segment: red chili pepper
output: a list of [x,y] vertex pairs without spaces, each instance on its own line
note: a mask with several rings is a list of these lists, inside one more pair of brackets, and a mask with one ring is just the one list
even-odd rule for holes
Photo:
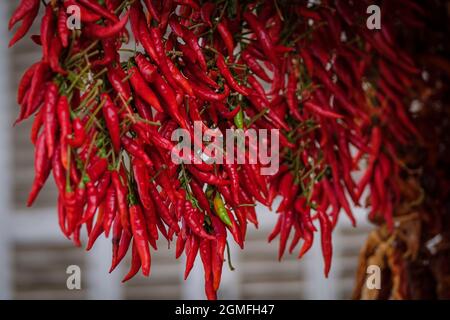
[[56,84],[52,83],[48,86],[45,98],[44,107],[45,111],[44,115],[44,122],[47,151],[49,157],[52,157],[55,147],[55,139],[57,128],[58,123],[56,117],[56,107],[58,100],[58,88]]
[[51,169],[51,161],[48,155],[46,147],[46,136],[44,131],[39,136],[36,143],[35,152],[34,165],[35,175],[31,191],[30,191],[27,202],[27,206],[30,207],[33,203],[44,185],[50,173]]
[[94,182],[98,181],[99,178],[102,177],[108,168],[108,162],[107,158],[101,157],[100,157],[92,162],[92,159],[86,170],[86,173],[90,180],[90,181]]
[[140,200],[143,206],[147,210],[151,210],[153,207],[152,199],[149,195],[149,190],[148,192],[149,187],[148,182],[149,173],[147,167],[143,161],[139,159],[135,158],[132,161],[132,165],[133,175],[136,182],[138,193]]
[[118,245],[116,258],[113,262],[109,272],[112,272],[123,259],[128,251],[132,238],[131,232],[124,230],[123,230],[121,235],[119,244]]
[[171,215],[168,208],[167,207],[164,203],[154,183],[150,181],[149,186],[149,192],[155,203],[156,207],[158,207],[158,213],[167,225],[171,228],[178,234],[180,230],[179,226],[175,220]]
[[108,72],[107,73],[108,79],[115,91],[126,101],[130,100],[131,94],[131,90],[128,82],[126,82],[122,81],[127,77],[123,71],[120,67],[113,67],[109,66],[108,68]]
[[160,15],[158,11],[153,2],[153,0],[144,0],[144,2],[151,17],[152,18],[156,20],[156,22],[160,23]]
[[89,10],[83,6],[78,5],[78,3],[73,0],[67,0],[63,2],[64,7],[67,9],[72,6],[77,6],[77,7],[80,11],[80,20],[85,23],[92,23],[97,21],[101,19],[101,16]]
[[67,27],[67,21],[68,17],[66,13],[66,11],[64,7],[60,7],[58,11],[57,22],[57,27],[58,35],[62,45],[64,48],[68,47],[69,41],[70,30]]
[[265,71],[258,63],[248,50],[244,50],[241,54],[242,59],[243,59],[249,68],[253,73],[264,81],[269,83],[272,82],[268,75],[267,75]]
[[101,42],[103,50],[103,57],[100,59],[94,60],[91,64],[93,68],[100,66],[106,66],[116,61],[118,61],[118,54],[114,38],[108,38],[106,39],[102,39]]
[[123,228],[127,233],[131,230],[130,226],[128,209],[126,191],[126,187],[122,184],[121,179],[117,171],[112,171],[111,176],[116,192],[117,203],[121,222]]
[[153,107],[159,112],[164,112],[164,111],[157,97],[154,93],[146,83],[139,71],[136,67],[132,67],[129,71],[130,77],[130,82],[137,95],[142,99],[148,104]]
[[110,268],[109,273],[111,273],[117,264],[116,263],[118,255],[119,246],[122,235],[122,226],[120,221],[120,217],[118,214],[114,219],[113,223],[112,240],[112,263]]
[[81,119],[79,118],[75,118],[72,123],[73,127],[73,132],[72,136],[69,136],[67,140],[67,141],[71,147],[77,148],[84,144],[87,138],[87,135],[85,131],[84,125]]
[[94,226],[89,236],[88,243],[86,249],[88,251],[90,250],[95,242],[98,238],[104,231],[103,225],[104,209],[104,203],[100,204],[98,208],[98,212],[95,225]]
[[34,108],[39,102],[39,97],[40,93],[44,94],[45,91],[41,91],[45,84],[48,72],[48,65],[44,62],[40,62],[36,68],[34,74],[32,78],[31,84],[28,92],[29,92],[27,101],[28,103],[28,109],[26,113],[24,118],[26,118],[32,114],[35,110]]
[[39,11],[39,7],[40,1],[38,0],[31,0],[24,2],[22,2],[16,10],[9,22],[9,29],[11,29],[18,21],[22,20],[20,27],[16,31],[14,35],[9,42],[8,47],[11,47],[25,36],[31,27]]
[[211,241],[206,239],[200,239],[200,254],[204,269],[205,287],[205,291],[206,295],[209,300],[216,300],[217,298],[216,292],[214,289],[213,284],[212,261],[211,245]]
[[122,282],[123,283],[129,280],[135,276],[137,274],[141,267],[141,258],[139,252],[137,248],[136,241],[133,241],[132,250],[132,256],[130,269],[123,279]]
[[147,276],[150,274],[151,260],[150,252],[148,244],[148,237],[144,217],[140,205],[136,203],[136,199],[131,200],[131,205],[129,208],[131,225],[132,233],[134,237],[134,244],[136,244],[136,247],[139,254],[142,266],[142,271],[143,275]]
[[213,102],[217,102],[215,101],[221,102],[228,98],[230,91],[228,86],[224,84],[223,92],[221,93],[217,93],[213,91],[212,92],[209,88],[202,86],[199,82],[198,84],[194,83],[191,84],[194,93],[199,99],[208,101]]
[[125,15],[120,19],[120,21],[114,23],[113,25],[103,26],[96,24],[90,24],[85,27],[85,31],[87,36],[98,39],[103,39],[115,36],[122,31],[122,30],[125,26],[127,24],[130,12],[128,10]]
[[118,18],[112,13],[110,11],[99,4],[90,0],[77,0],[81,5],[89,9],[93,12],[113,22],[117,22]]
[[199,237],[203,239],[215,240],[215,237],[207,233],[203,228],[203,215],[197,209],[193,207],[192,203],[187,199],[184,204],[184,208],[183,213],[184,218],[191,231]]
[[169,19],[170,14],[172,13],[173,7],[173,0],[167,0],[161,5],[163,6],[162,9],[160,17],[160,21],[159,26],[160,30],[164,31],[166,30]]
[[49,52],[48,61],[50,66],[53,71],[63,75],[67,74],[67,70],[66,72],[60,65],[59,61],[61,54],[62,49],[62,45],[60,40],[58,36],[55,35],[51,40]]
[[287,241],[289,237],[293,223],[293,214],[292,210],[287,210],[286,212],[282,213],[281,219],[280,234],[280,238],[278,254],[278,259],[280,262],[282,258],[285,251]]
[[213,281],[213,287],[216,292],[220,285],[222,272],[222,268],[224,260],[224,254],[226,243],[226,238],[227,236],[226,229],[217,217],[213,216],[211,218],[212,225],[215,233],[216,240],[211,243],[211,248],[212,260],[211,258]]
[[190,236],[189,234],[186,244],[186,263],[185,267],[184,280],[186,280],[189,275],[190,271],[191,271],[195,261],[195,259],[199,250],[199,240],[195,235],[191,234]]
[[133,139],[129,138],[126,136],[122,136],[121,139],[122,144],[126,151],[132,156],[142,160],[148,167],[152,167],[153,163],[149,156],[146,153],[142,147],[136,143]]
[[103,222],[103,228],[105,232],[106,238],[107,236],[108,238],[111,227],[116,216],[117,210],[116,191],[114,185],[115,184],[110,184],[107,190],[104,202],[105,202],[105,210]]
[[57,187],[60,194],[64,194],[65,193],[66,177],[66,173],[62,165],[61,158],[61,151],[60,153],[61,146],[57,144],[55,151],[55,152],[52,158],[52,171],[55,183]]
[[267,56],[274,66],[278,66],[278,59],[275,53],[274,46],[270,37],[263,25],[258,19],[255,15],[247,11],[243,13],[243,17],[248,23],[250,28],[256,35],[261,46],[261,48],[265,55]]
[[196,11],[199,11],[200,9],[200,7],[198,3],[194,0],[174,0],[174,3],[181,5],[184,5],[189,7]]
[[239,85],[234,78],[225,62],[224,57],[220,54],[219,54],[216,61],[217,66],[220,72],[227,82],[232,89],[245,96],[251,95],[250,94],[249,88]]
[[332,250],[332,246],[331,237],[332,227],[330,222],[327,216],[323,211],[319,210],[318,212],[321,229],[321,240],[322,252],[324,259],[325,264],[324,269],[325,277],[329,277],[328,276],[331,266]]
[[97,190],[94,184],[90,181],[86,184],[87,188],[87,207],[82,219],[77,223],[80,225],[86,223],[87,223],[88,234],[90,234],[90,222],[93,218],[98,207],[99,203]]
[[220,87],[214,80],[200,69],[194,64],[187,64],[186,67],[185,72],[190,79],[191,80],[198,80],[215,89],[219,89]]
[[242,165],[243,170],[240,171],[240,179],[241,187],[246,189],[256,200],[263,204],[268,204],[266,199],[262,196],[260,192],[259,193],[260,188],[256,185],[255,181],[251,179],[248,173],[249,169],[244,169],[245,166],[248,166],[246,165]]
[[213,12],[216,6],[214,3],[209,2],[205,2],[202,6],[200,10],[200,14],[202,19],[208,26],[212,27],[212,23],[211,18]]
[[300,250],[298,257],[299,258],[303,257],[306,252],[312,247],[314,238],[313,233],[314,232],[304,226],[303,228],[300,224],[304,241],[304,242],[301,249]]
[[42,45],[43,57],[43,61],[48,61],[50,48],[51,44],[51,39],[53,38],[54,30],[54,25],[53,8],[50,4],[50,6],[46,6],[45,13],[42,19],[40,31],[41,33],[40,37]]
[[234,217],[228,209],[227,208],[228,215],[231,221],[231,227],[228,227],[235,241],[240,247],[242,250],[244,247],[244,242],[243,235],[241,231],[241,229],[239,225],[234,218]]
[[25,95],[28,91],[37,68],[40,64],[40,62],[38,62],[33,64],[26,70],[22,76],[18,86],[17,93],[17,102],[18,104],[22,104],[25,99]]
[[336,119],[342,119],[343,117],[342,115],[329,111],[325,110],[314,103],[310,101],[306,101],[304,104],[304,107],[319,115],[327,118]]
[[382,136],[381,129],[377,126],[372,129],[371,139],[370,146],[371,144],[370,156],[368,162],[368,166],[363,176],[359,182],[357,188],[356,198],[359,199],[361,196],[364,190],[372,175],[375,163],[377,160],[380,151],[382,140]]
[[233,36],[229,29],[227,20],[224,17],[217,25],[217,30],[219,33],[224,42],[227,49],[229,60],[232,62],[234,58],[233,56],[234,50],[235,44],[234,46]]
[[147,227],[147,232],[150,237],[155,240],[158,240],[159,236],[158,235],[158,222],[156,222],[160,219],[156,216],[155,208],[153,202],[151,202],[152,207],[147,209],[145,208],[143,209],[146,223]]
[[110,135],[111,142],[115,151],[117,154],[120,150],[121,143],[120,138],[120,122],[117,107],[113,103],[107,93],[103,93],[100,98],[105,102],[102,109],[107,128]]
[[44,116],[45,110],[46,109],[42,108],[41,109],[35,116],[30,134],[30,138],[31,142],[35,145],[41,128],[42,128],[44,121]]
[[66,229],[66,213],[64,201],[63,196],[60,194],[59,194],[57,203],[58,217],[58,223],[61,230],[65,236],[69,238],[69,236]]
[[186,129],[189,127],[179,108],[174,91],[158,73],[155,73],[154,82],[154,86],[157,90],[159,94],[167,104],[169,114],[175,119],[180,126]]
[[198,43],[198,39],[193,32],[181,25],[179,23],[176,19],[172,17],[169,21],[170,26],[172,30],[176,35],[184,40],[196,54],[199,65],[202,70],[206,71],[207,69],[206,61],[201,48]]
[[11,30],[14,25],[21,20],[22,20],[28,15],[35,10],[36,10],[36,7],[39,8],[40,1],[38,0],[22,0],[15,10],[11,16],[11,17],[8,24],[8,30]]
[[177,260],[181,255],[183,252],[185,248],[186,240],[185,230],[184,225],[183,227],[180,234],[177,238],[176,245],[176,249],[175,251],[176,253],[175,256]]
[[138,66],[140,72],[142,76],[148,83],[152,83],[157,72],[158,68],[147,60],[143,54],[138,53],[135,57],[136,62]]
[[228,185],[231,183],[228,181],[218,177],[211,173],[201,171],[197,169],[192,166],[187,166],[187,168],[193,176],[201,182],[209,184],[218,186],[223,185]]

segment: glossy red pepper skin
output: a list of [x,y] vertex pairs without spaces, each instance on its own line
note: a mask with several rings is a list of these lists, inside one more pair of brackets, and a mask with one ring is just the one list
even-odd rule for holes
[[58,88],[55,83],[51,83],[48,87],[47,92],[45,96],[44,107],[45,112],[44,113],[44,122],[46,142],[48,156],[52,157],[55,147],[55,141],[58,123],[57,122],[56,110],[58,99]]
[[75,118],[72,123],[73,132],[71,137],[68,137],[67,141],[70,146],[76,148],[77,148],[83,145],[87,138],[87,135],[84,126],[83,121],[79,118]]
[[245,96],[246,96],[250,95],[250,92],[248,88],[238,84],[231,73],[225,61],[223,55],[219,54],[216,61],[217,66],[220,72],[225,79],[228,84],[232,89]]
[[56,34],[55,36],[53,36],[51,40],[50,45],[48,60],[50,67],[53,71],[62,75],[66,75],[67,71],[62,68],[60,64],[60,59],[63,47],[59,38]]
[[117,171],[112,171],[111,176],[114,187],[116,191],[116,196],[119,214],[123,229],[130,234],[131,231],[127,201],[126,189]]
[[112,246],[112,261],[111,266],[109,272],[110,273],[113,271],[117,264],[117,261],[119,246],[123,231],[121,222],[120,221],[120,216],[116,215],[113,221],[112,228],[112,240],[111,238]]
[[48,155],[46,145],[46,141],[45,132],[42,132],[39,136],[36,143],[34,163],[35,175],[31,191],[30,191],[27,202],[27,206],[30,207],[34,202],[40,191],[44,185],[50,173],[51,169],[51,161]]
[[152,167],[153,163],[149,156],[146,153],[143,148],[136,143],[133,139],[129,138],[126,136],[122,136],[121,139],[122,145],[132,156],[142,160],[148,167]]
[[36,107],[39,103],[40,93],[42,94],[46,91],[39,91],[44,88],[46,80],[48,73],[48,64],[42,61],[37,65],[37,66],[33,75],[30,87],[28,91],[27,108],[24,118],[25,119],[35,112]]
[[325,276],[328,277],[329,272],[331,267],[332,249],[331,235],[332,229],[331,223],[326,215],[323,211],[319,210],[318,212],[319,216],[319,220],[321,229],[321,240],[322,252],[324,259],[325,264],[324,269]]
[[88,9],[93,12],[113,22],[117,22],[118,18],[111,12],[106,8],[95,2],[88,0],[77,0],[80,4]]
[[32,81],[35,72],[37,68],[40,63],[38,62],[33,64],[26,70],[22,76],[18,86],[17,93],[17,102],[18,104],[22,104],[24,100],[25,96],[25,95],[28,91]]
[[111,141],[115,152],[118,153],[120,150],[121,145],[120,136],[120,122],[117,107],[113,103],[108,94],[104,93],[101,97],[102,100],[105,101],[102,110],[108,131],[110,135]]
[[139,71],[136,67],[132,67],[129,71],[130,75],[130,82],[137,95],[142,99],[149,105],[155,108],[159,112],[164,112],[164,111],[157,97],[151,89],[146,83]]
[[222,270],[224,259],[224,255],[226,243],[226,239],[227,235],[226,229],[217,217],[213,216],[212,215],[211,220],[215,235],[215,241],[211,242],[211,256],[212,254],[211,262],[212,266],[213,286],[214,291],[217,291],[219,288],[221,280]]
[[57,205],[58,215],[58,224],[63,234],[68,238],[69,238],[69,235],[66,229],[66,211],[63,196],[60,194],[58,197]]
[[121,32],[124,28],[128,21],[129,16],[130,12],[129,11],[120,19],[121,20],[110,26],[106,26],[106,27],[96,24],[91,24],[86,26],[85,31],[88,36],[97,39],[104,39],[109,38],[115,36]]
[[135,180],[140,201],[145,209],[150,210],[154,207],[152,200],[149,194],[149,186],[148,181],[149,173],[147,167],[143,161],[136,158],[132,159],[132,168]]
[[215,289],[214,291],[213,277],[212,262],[211,241],[206,239],[200,239],[200,254],[204,269],[205,291],[206,295],[209,300],[217,300],[217,295]]
[[116,67],[108,66],[108,71],[107,73],[108,79],[114,89],[121,98],[126,102],[131,99],[131,89],[129,83],[123,80],[126,78],[126,74],[124,72],[120,67]]
[[142,76],[148,83],[152,83],[157,72],[158,68],[146,59],[144,55],[138,53],[135,57],[136,62],[138,66],[140,72]]
[[262,24],[254,14],[249,12],[244,12],[243,17],[248,23],[250,28],[256,35],[261,46],[261,48],[264,53],[269,59],[273,65],[278,65],[278,59],[275,53],[274,46],[271,40],[269,34],[265,30]]
[[122,281],[122,283],[123,283],[129,280],[135,276],[139,271],[141,267],[141,260],[138,249],[137,248],[136,241],[133,240],[132,249],[132,254],[130,270],[129,271],[125,276]]
[[52,6],[47,6],[45,10],[45,13],[41,23],[40,33],[41,44],[42,42],[43,61],[48,61],[51,42],[54,32],[54,21],[53,10]]
[[60,7],[58,11],[57,22],[57,29],[58,35],[62,45],[64,48],[68,47],[69,43],[69,39],[70,31],[67,27],[67,21],[68,17],[66,11],[64,7]]
[[167,225],[171,228],[178,234],[180,230],[180,229],[177,222],[174,218],[170,213],[168,208],[167,207],[164,203],[162,198],[153,182],[149,182],[149,191],[151,196],[154,201],[155,206],[159,208],[158,213]]
[[31,0],[24,3],[24,6],[19,6],[9,22],[9,29],[11,29],[18,21],[22,20],[20,27],[16,31],[14,35],[9,42],[8,47],[11,47],[25,36],[31,27],[39,11],[39,7],[40,1],[36,0]]
[[204,210],[205,210],[211,217],[213,214],[210,207],[209,201],[206,196],[200,184],[194,179],[192,179],[189,184],[191,188],[194,195],[199,203],[199,206]]
[[186,263],[184,276],[184,280],[188,279],[189,274],[192,269],[197,255],[199,250],[199,244],[200,242],[197,236],[191,234],[190,236],[189,234],[186,244]]
[[114,185],[114,184],[111,183],[108,188],[106,193],[104,202],[105,204],[105,210],[103,222],[103,228],[105,232],[105,236],[108,237],[115,218],[117,213],[117,208],[116,191]]
[[103,225],[104,213],[104,205],[103,203],[99,205],[98,212],[95,225],[94,226],[89,236],[88,243],[86,249],[88,251],[91,249],[95,242],[98,238],[104,231]]
[[142,266],[142,271],[143,275],[147,276],[150,274],[151,260],[150,252],[148,244],[149,239],[148,238],[147,231],[143,214],[141,208],[139,204],[133,204],[129,207],[131,226],[132,232],[134,239],[134,243],[136,247],[139,254]]
[[228,56],[230,61],[233,62],[234,59],[233,56],[235,46],[234,43],[233,36],[229,29],[228,24],[226,19],[221,20],[217,25],[217,30],[219,33],[224,42],[227,49]]
[[186,42],[196,54],[199,65],[202,70],[206,71],[207,69],[206,60],[198,43],[198,39],[193,32],[181,25],[172,17],[169,22],[170,26],[175,34]]
[[200,213],[197,209],[193,207],[192,203],[188,200],[185,200],[184,206],[183,215],[187,225],[194,234],[203,239],[215,240],[215,238],[204,230],[203,225],[204,215]]

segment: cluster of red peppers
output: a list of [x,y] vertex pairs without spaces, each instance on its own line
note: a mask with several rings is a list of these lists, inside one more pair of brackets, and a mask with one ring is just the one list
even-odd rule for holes
[[[366,205],[371,206],[370,219],[383,219],[394,229],[392,213],[400,196],[396,182],[399,173],[398,148],[418,136],[404,101],[412,78],[420,73],[409,56],[396,45],[396,20],[412,28],[419,26],[422,9],[411,1],[380,1],[383,18],[382,30],[369,30],[366,25],[368,1],[327,0],[317,4],[293,1],[107,0],[51,0],[46,3],[39,34],[30,37],[42,50],[42,59],[27,69],[19,84],[17,100],[21,107],[17,123],[33,116],[31,139],[35,146],[35,177],[28,201],[30,207],[52,171],[59,192],[58,215],[61,231],[80,247],[80,229],[86,226],[89,250],[102,233],[112,238],[112,271],[132,247],[132,266],[124,280],[128,280],[141,270],[144,275],[150,275],[151,250],[157,250],[156,240],[161,236],[176,243],[176,257],[186,254],[186,278],[199,254],[204,267],[206,296],[215,300],[220,283],[228,232],[240,248],[244,247],[248,221],[258,227],[255,202],[271,208],[274,197],[282,196],[277,211],[278,221],[268,241],[279,236],[279,259],[283,257],[288,240],[291,253],[301,241],[300,258],[312,247],[315,232],[320,231],[326,276],[330,270],[332,251],[331,235],[341,209],[355,225],[350,203],[359,205],[364,191],[369,190]],[[262,164],[211,164],[205,163],[177,164],[171,161],[171,152],[175,144],[170,138],[175,129],[182,128],[193,134],[194,121],[201,121],[203,128],[276,129],[280,130],[280,168],[275,175],[261,175]],[[9,45],[25,36],[44,2],[39,0],[21,0],[9,23],[10,28],[21,22]],[[82,28],[71,30],[68,22],[76,5]],[[364,176],[356,181],[354,173],[367,158]],[[126,47],[132,38],[136,45]],[[183,154],[189,160],[195,154]]]

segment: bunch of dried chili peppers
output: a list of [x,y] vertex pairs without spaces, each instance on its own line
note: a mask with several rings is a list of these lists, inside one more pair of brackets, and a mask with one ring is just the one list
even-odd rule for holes
[[[28,201],[30,207],[51,173],[59,190],[58,217],[61,231],[79,247],[81,227],[85,227],[88,237],[87,250],[101,234],[112,239],[112,271],[132,248],[132,263],[124,282],[140,271],[145,275],[150,275],[151,255],[160,236],[176,243],[176,257],[186,254],[186,278],[199,254],[204,267],[206,296],[215,300],[220,283],[228,233],[240,247],[244,247],[248,221],[258,227],[255,202],[271,208],[274,197],[281,196],[277,223],[269,237],[269,242],[279,235],[279,260],[283,255],[289,242],[289,253],[302,241],[298,256],[302,257],[312,246],[315,232],[319,231],[327,276],[331,266],[332,249],[331,234],[342,209],[354,225],[351,204],[359,205],[366,189],[371,219],[382,218],[393,229],[392,213],[400,196],[396,182],[399,172],[397,148],[419,137],[405,103],[411,79],[420,73],[405,50],[396,46],[396,20],[411,28],[419,28],[423,9],[411,1],[379,1],[384,16],[382,30],[368,30],[366,24],[368,1],[327,0],[317,4],[293,1],[105,0],[49,0],[45,5],[38,35],[30,37],[42,49],[42,59],[27,69],[19,85],[17,99],[21,107],[17,123],[33,117],[31,140],[35,146],[35,177]],[[261,175],[262,163],[244,164],[173,163],[170,154],[175,144],[170,138],[175,129],[182,128],[192,133],[194,121],[201,121],[203,128],[280,129],[280,168],[275,175]],[[21,22],[9,44],[14,44],[26,35],[44,2],[37,0],[21,0],[9,23],[10,28]],[[69,29],[74,7],[78,9],[81,29]],[[354,173],[365,160],[367,164],[362,178],[356,179]],[[193,153],[183,155],[191,160]],[[134,46],[125,46],[134,40]]]

